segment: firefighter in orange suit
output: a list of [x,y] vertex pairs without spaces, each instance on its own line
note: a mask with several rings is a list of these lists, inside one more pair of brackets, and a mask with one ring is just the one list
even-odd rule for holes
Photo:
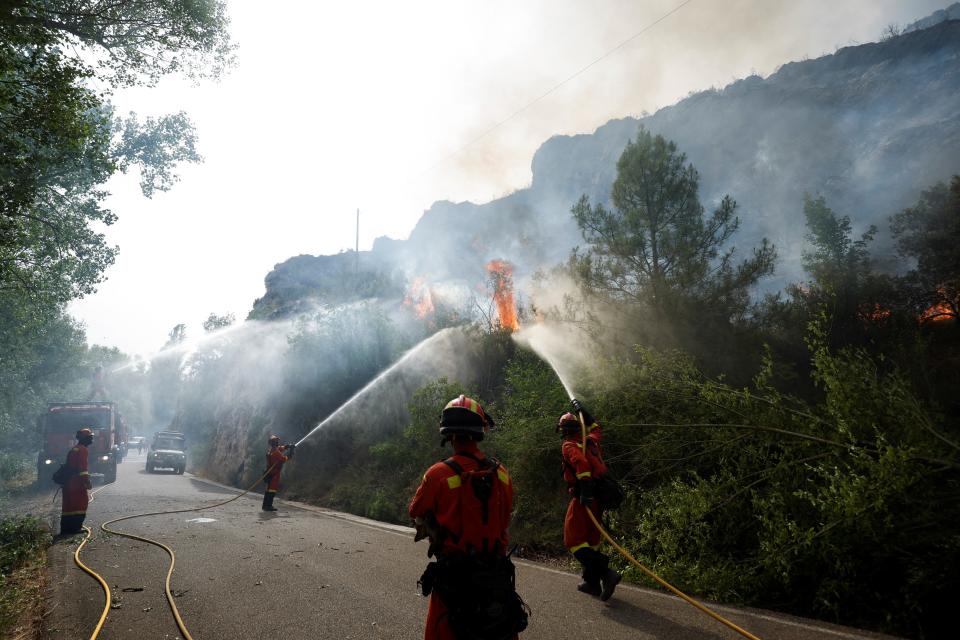
[[604,602],[610,598],[621,578],[619,574],[608,567],[608,557],[598,550],[601,540],[600,531],[590,518],[586,510],[590,510],[599,522],[603,511],[594,496],[594,480],[608,471],[603,459],[601,446],[602,428],[575,398],[572,403],[575,411],[582,414],[588,429],[586,447],[584,452],[582,430],[579,418],[573,413],[566,413],[560,417],[557,427],[562,439],[563,474],[571,497],[566,513],[563,530],[564,544],[582,566],[582,581],[577,588],[581,592],[600,597]]
[[273,435],[268,440],[269,448],[266,454],[266,464],[267,474],[264,479],[266,486],[261,510],[268,511],[278,511],[273,505],[274,498],[280,487],[280,481],[282,466],[294,456],[295,445],[281,445],[279,436]]
[[88,491],[91,487],[88,465],[88,447],[93,443],[93,432],[86,427],[76,432],[77,444],[68,453],[66,462],[70,475],[62,491],[62,510],[60,522],[60,535],[69,535],[81,532],[89,500]]
[[450,441],[454,451],[451,457],[429,467],[407,509],[417,528],[416,541],[429,536],[428,556],[436,555],[437,560],[429,564],[420,581],[423,595],[430,595],[424,640],[456,640],[464,635],[459,629],[471,629],[471,636],[500,640],[516,639],[527,623],[528,609],[516,593],[514,568],[507,552],[509,524],[513,500],[513,489],[508,471],[494,458],[486,456],[477,446],[494,423],[475,400],[462,395],[447,404],[440,415],[441,446]]

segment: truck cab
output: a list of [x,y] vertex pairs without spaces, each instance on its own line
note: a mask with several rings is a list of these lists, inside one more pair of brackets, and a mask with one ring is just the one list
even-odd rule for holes
[[102,475],[104,483],[115,482],[117,465],[122,457],[116,404],[112,402],[64,402],[49,404],[47,410],[39,419],[43,442],[37,461],[38,482],[50,482],[53,474],[66,459],[67,454],[75,442],[75,433],[83,427],[93,430],[93,442],[89,447],[88,465],[90,473]]
[[183,474],[186,467],[186,445],[184,433],[172,431],[162,431],[156,433],[147,456],[146,465],[146,472],[151,473],[160,468],[168,468],[179,474]]

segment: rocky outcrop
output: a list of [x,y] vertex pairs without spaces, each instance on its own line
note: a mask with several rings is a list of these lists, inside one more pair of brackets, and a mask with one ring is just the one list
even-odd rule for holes
[[[640,126],[674,140],[701,174],[701,197],[707,208],[727,193],[738,201],[742,226],[734,242],[745,250],[767,236],[777,247],[781,260],[776,277],[767,284],[773,289],[802,276],[800,261],[804,233],[802,211],[803,193],[822,193],[834,210],[851,217],[858,231],[874,223],[882,230],[876,247],[882,260],[887,216],[916,200],[921,190],[960,171],[960,21],[944,19],[881,42],[843,48],[822,58],[786,64],[767,78],[751,76],[721,88],[697,93],[648,117],[613,120],[589,134],[552,137],[534,154],[532,186],[486,204],[438,202],[426,211],[406,241],[379,239],[371,252],[360,256],[383,276],[379,285],[365,290],[350,286],[349,274],[356,255],[299,256],[277,266],[267,277],[267,294],[254,305],[253,317],[268,317],[298,309],[298,300],[374,295],[399,286],[388,274],[424,275],[431,281],[459,280],[471,287],[484,280],[486,261],[499,257],[515,263],[517,278],[562,261],[581,240],[569,210],[583,193],[595,202],[608,200],[619,154]],[[952,6],[941,17],[954,17]]]

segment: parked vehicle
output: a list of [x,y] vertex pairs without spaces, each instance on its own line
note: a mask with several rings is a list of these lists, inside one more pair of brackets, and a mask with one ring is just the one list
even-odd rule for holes
[[184,434],[172,431],[163,431],[156,433],[147,456],[146,469],[147,473],[153,473],[156,469],[163,468],[173,469],[178,474],[183,474],[186,467],[186,443]]
[[125,441],[125,426],[118,412],[115,402],[72,402],[50,403],[46,412],[38,418],[38,426],[43,438],[43,444],[37,460],[38,482],[49,483],[53,474],[65,460],[68,452],[74,443],[76,432],[82,428],[90,428],[94,434],[94,439],[89,448],[88,466],[91,474],[101,474],[105,483],[115,482],[117,465],[122,459],[122,445]]

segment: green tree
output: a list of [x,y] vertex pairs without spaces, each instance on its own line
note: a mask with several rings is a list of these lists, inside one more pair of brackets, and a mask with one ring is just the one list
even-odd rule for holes
[[[794,285],[788,288],[797,312],[792,324],[795,339],[800,339],[806,324],[824,309],[828,309],[831,319],[829,343],[836,347],[855,344],[865,346],[886,332],[904,330],[898,318],[891,318],[891,311],[896,295],[891,279],[876,272],[869,247],[877,231],[875,226],[869,226],[857,239],[854,235],[853,225],[849,216],[839,216],[830,208],[822,196],[813,197],[806,195],[803,209],[806,222],[808,248],[802,252],[802,264],[810,279],[803,285]],[[904,336],[886,335],[883,340],[899,339]]]
[[735,263],[735,248],[726,246],[739,226],[735,200],[726,195],[708,218],[698,197],[699,175],[674,143],[641,128],[635,141],[629,142],[617,163],[617,175],[611,194],[613,211],[601,204],[591,205],[585,195],[574,207],[572,212],[589,247],[584,253],[574,253],[573,266],[584,284],[618,301],[641,305],[674,317],[686,307],[685,302],[712,309],[730,317],[743,312],[749,302],[748,290],[763,276],[772,272],[775,256],[774,248],[764,239],[751,258]]
[[[0,4],[0,36],[50,50],[73,51],[72,56],[83,65],[96,69],[98,77],[115,85],[154,83],[163,75],[178,72],[194,77],[216,77],[233,62],[234,47],[229,36],[226,2],[219,0],[72,0],[3,0]],[[83,48],[79,51],[73,46],[79,44]]]
[[827,205],[823,196],[816,197],[804,196],[804,214],[808,231],[806,238],[812,245],[812,250],[803,252],[803,266],[819,287],[839,291],[853,292],[859,288],[864,280],[871,272],[871,260],[868,247],[878,229],[871,225],[857,241],[853,239],[852,225],[849,216],[838,217]]
[[235,323],[235,316],[231,313],[220,315],[211,312],[208,317],[202,324],[204,331],[208,333],[222,329],[232,325]]
[[903,210],[892,218],[891,229],[901,256],[916,263],[903,280],[910,294],[910,301],[915,313],[924,313],[927,319],[951,318],[960,320],[960,220],[960,175],[954,175],[949,186],[940,183],[925,191],[916,205]]
[[184,342],[187,338],[186,325],[181,323],[174,326],[168,334],[168,339],[164,346],[164,349],[174,348]]
[[11,291],[38,304],[57,304],[92,292],[117,253],[92,226],[113,224],[117,217],[101,205],[108,193],[101,187],[113,173],[139,167],[143,192],[148,198],[157,190],[168,190],[177,179],[173,169],[179,162],[198,162],[193,126],[183,113],[139,122],[133,114],[125,118],[114,118],[108,92],[115,86],[150,83],[170,72],[216,75],[231,62],[231,50],[223,1],[137,0],[118,3],[105,0],[6,0],[0,3],[0,263],[0,291]]

